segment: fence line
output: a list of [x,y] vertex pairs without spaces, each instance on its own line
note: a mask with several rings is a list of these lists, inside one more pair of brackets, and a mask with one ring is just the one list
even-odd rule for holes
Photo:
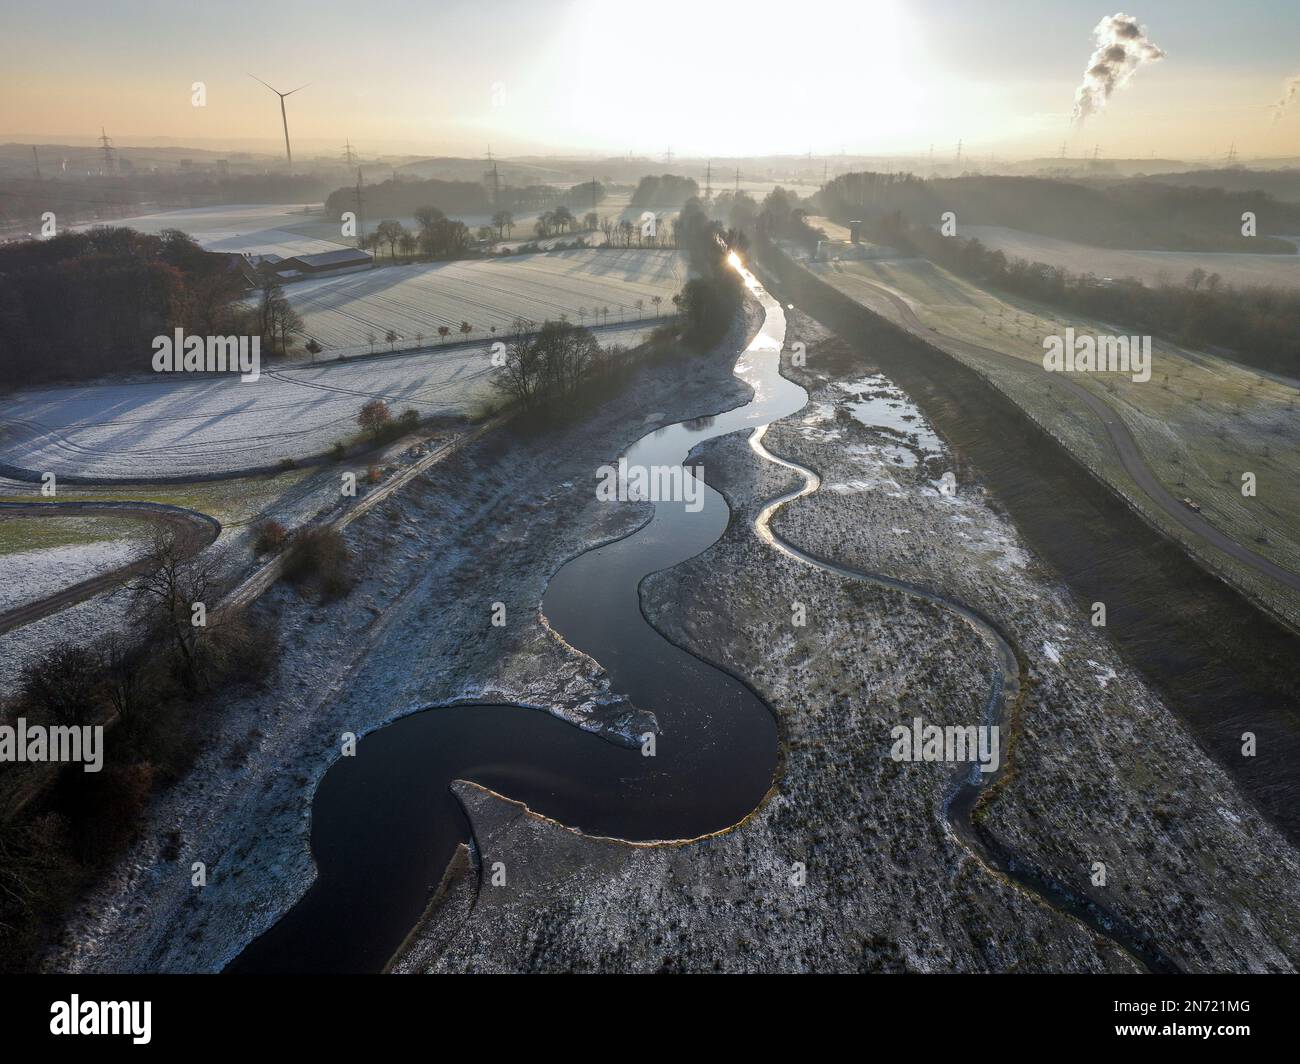
[[[463,350],[479,347],[486,351],[495,342],[509,343],[515,336],[514,331],[483,334],[473,338],[455,339],[450,337],[460,335],[457,329],[445,341],[437,337],[425,336],[421,339],[399,337],[393,345],[379,337],[374,343],[341,347],[327,347],[315,354],[307,353],[310,364],[349,361],[422,351]],[[589,324],[565,314],[563,319],[590,329],[598,335],[637,327],[652,328],[657,325],[674,323],[680,319],[680,314],[674,313]],[[538,335],[537,323],[529,321],[533,328],[523,334],[529,337]]]

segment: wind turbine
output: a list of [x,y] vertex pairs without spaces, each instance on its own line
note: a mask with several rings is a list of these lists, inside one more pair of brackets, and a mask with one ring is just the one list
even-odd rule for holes
[[309,86],[304,85],[285,93],[280,92],[261,79],[250,73],[249,76],[258,81],[279,97],[285,138],[287,160],[290,167],[292,163],[292,157],[287,122],[287,115],[284,101],[286,97]]

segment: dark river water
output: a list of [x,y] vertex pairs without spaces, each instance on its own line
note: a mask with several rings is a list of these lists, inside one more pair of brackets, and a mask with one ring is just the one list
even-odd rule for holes
[[[538,710],[511,706],[436,707],[407,716],[361,739],[355,757],[341,758],[325,773],[313,801],[311,843],[319,876],[305,895],[276,925],[246,948],[227,968],[227,972],[378,971],[416,923],[459,842],[469,838],[469,826],[448,785],[455,779],[472,780],[586,833],[639,841],[693,838],[733,826],[756,807],[772,783],[778,756],[777,728],[771,712],[743,683],[670,644],[645,621],[637,589],[642,578],[700,553],[722,536],[730,515],[720,494],[701,482],[702,508],[679,501],[656,502],[652,521],[625,539],[592,550],[568,562],[551,580],[543,602],[544,613],[560,635],[608,669],[613,688],[659,719],[655,757],[610,742]],[[678,466],[699,442],[741,429],[756,429],[804,407],[807,393],[778,372],[786,321],[781,307],[747,272],[743,275],[765,311],[764,325],[738,360],[734,372],[755,390],[751,401],[725,413],[668,426],[645,435],[625,453],[629,467]]]
[[[614,689],[657,716],[656,756],[607,741],[539,710],[501,704],[426,708],[362,738],[355,757],[339,759],[326,773],[313,800],[311,844],[319,876],[300,901],[271,929],[248,946],[225,970],[233,972],[359,972],[380,971],[418,921],[459,842],[470,840],[470,824],[448,787],[457,778],[477,782],[584,833],[634,841],[687,840],[729,828],[755,809],[771,786],[779,755],[777,725],[770,711],[744,683],[670,644],[645,621],[637,589],[643,578],[703,552],[723,534],[730,516],[723,497],[701,482],[702,506],[656,501],[652,521],[625,539],[586,552],[559,569],[544,594],[543,611],[559,634],[607,668]],[[701,440],[748,428],[751,446],[762,458],[799,474],[803,483],[769,502],[756,519],[755,531],[768,545],[800,563],[944,607],[969,624],[989,648],[986,661],[970,663],[985,674],[988,686],[981,723],[1002,729],[1004,749],[1009,748],[1008,711],[1022,695],[1022,670],[1014,647],[991,618],[946,594],[808,554],[773,534],[768,523],[778,508],[821,487],[817,473],[768,452],[763,441],[767,425],[803,408],[808,395],[778,372],[786,320],[781,306],[736,262],[765,313],[764,325],[734,367],[755,392],[750,402],[724,413],[668,426],[641,437],[626,453],[628,467],[678,466]],[[972,814],[985,788],[1007,770],[1005,757],[998,772],[983,776],[975,764],[956,768],[943,805],[944,826],[993,876],[1013,880],[1047,904],[1109,938],[1148,971],[1178,970],[1147,934],[1129,926],[1083,892],[1043,874],[975,825]]]

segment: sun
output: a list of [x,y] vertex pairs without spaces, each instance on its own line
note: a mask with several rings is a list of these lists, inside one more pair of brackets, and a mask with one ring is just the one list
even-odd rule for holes
[[854,3],[812,0],[797,5],[759,0],[740,9],[688,0],[666,0],[650,9],[583,1],[570,10],[572,45],[563,57],[547,57],[553,69],[568,71],[567,84],[551,117],[573,143],[655,153],[742,155],[755,152],[825,152],[894,141],[915,127],[926,93],[915,77],[918,36],[902,6],[894,0]]

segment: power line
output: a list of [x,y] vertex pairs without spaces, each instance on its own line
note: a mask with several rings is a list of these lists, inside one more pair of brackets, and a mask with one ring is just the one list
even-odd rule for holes
[[362,220],[363,196],[362,190],[363,180],[361,167],[357,166],[357,181],[354,192],[354,196],[356,211],[358,248],[362,247],[364,235],[364,228]]
[[104,171],[106,175],[111,175],[114,170],[114,151],[111,140],[106,134],[104,127],[101,127],[101,136],[99,140],[105,163],[105,167]]
[[491,170],[484,175],[490,179],[492,184],[493,192],[492,202],[494,207],[499,207],[500,203],[500,181],[497,163],[489,144],[487,154],[487,158],[491,165]]

